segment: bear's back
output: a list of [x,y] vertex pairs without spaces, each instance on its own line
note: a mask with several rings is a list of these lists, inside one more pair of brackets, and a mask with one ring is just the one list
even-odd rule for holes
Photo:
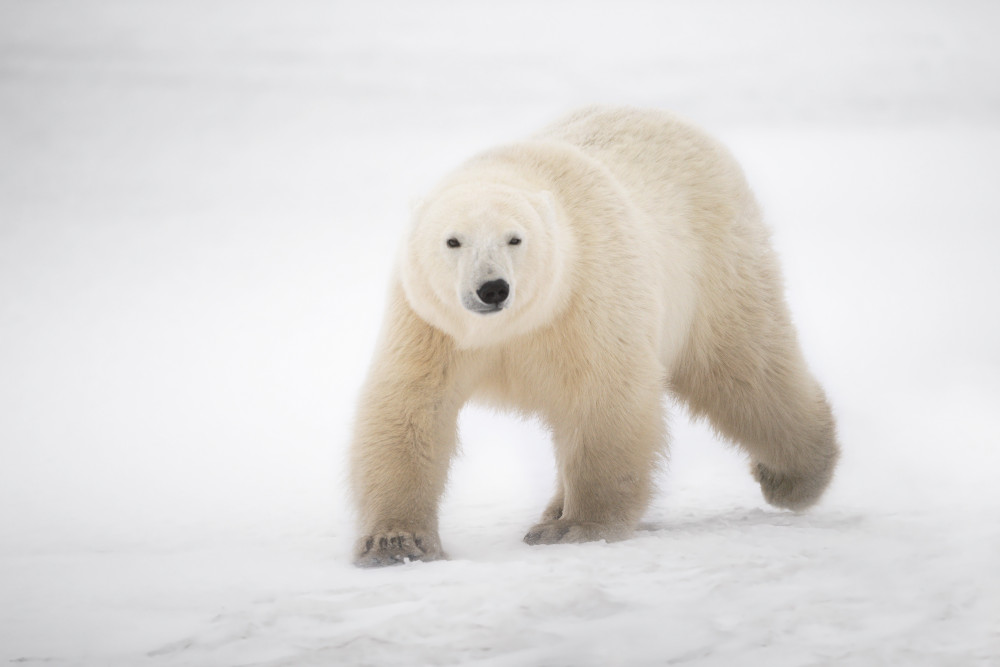
[[661,226],[666,223],[679,233],[678,224],[693,223],[695,234],[726,231],[741,206],[753,206],[753,199],[741,169],[727,149],[698,128],[672,114],[662,111],[625,108],[590,107],[572,114],[537,134],[535,139],[569,143],[605,166],[628,193],[650,222]]

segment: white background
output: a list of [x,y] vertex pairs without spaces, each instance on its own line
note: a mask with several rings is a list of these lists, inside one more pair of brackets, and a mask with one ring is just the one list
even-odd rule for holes
[[[1000,5],[990,2],[558,2],[428,2],[0,0],[0,662],[31,665],[318,665],[351,664],[606,665],[988,665],[1000,662],[1000,425],[1000,269]],[[343,465],[354,405],[377,334],[389,270],[410,206],[441,174],[478,150],[525,135],[577,106],[597,102],[670,108],[696,121],[732,147],[760,197],[784,263],[789,299],[809,361],[835,405],[845,457],[823,503],[800,516],[766,506],[740,455],[673,408],[671,457],[643,529],[630,542],[529,548],[520,541],[553,490],[548,437],[538,425],[470,408],[462,417],[463,450],[442,509],[442,537],[452,561],[362,572],[349,566],[352,532]]]

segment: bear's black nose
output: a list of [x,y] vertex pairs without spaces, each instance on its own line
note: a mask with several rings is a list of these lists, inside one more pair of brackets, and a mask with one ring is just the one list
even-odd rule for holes
[[509,294],[509,285],[505,280],[501,279],[484,282],[477,290],[477,294],[482,302],[491,305],[498,305],[505,301]]

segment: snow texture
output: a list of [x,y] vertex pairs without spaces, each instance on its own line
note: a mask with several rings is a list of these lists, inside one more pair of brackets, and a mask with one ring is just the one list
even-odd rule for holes
[[[967,0],[795,2],[708,1],[323,2],[319,0],[0,0],[0,663],[21,665],[150,666],[187,665],[1000,665],[1000,305],[1000,197],[1000,4]],[[548,439],[540,425],[470,407],[461,418],[463,447],[442,510],[442,538],[452,560],[363,572],[348,565],[353,526],[345,495],[345,452],[355,399],[378,331],[389,270],[410,206],[442,173],[479,149],[524,135],[574,107],[598,101],[678,110],[724,140],[743,162],[774,230],[801,339],[838,415],[844,462],[824,502],[804,515],[766,506],[740,455],[673,408],[671,457],[641,531],[627,542],[529,548],[519,540],[543,509],[555,477]]]

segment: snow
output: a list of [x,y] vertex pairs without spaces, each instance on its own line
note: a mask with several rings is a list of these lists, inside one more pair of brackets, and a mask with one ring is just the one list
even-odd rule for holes
[[[0,660],[7,664],[90,665],[804,665],[990,665],[1000,663],[1000,446],[1000,309],[996,298],[1000,171],[1000,6],[987,2],[575,2],[544,0],[528,3],[250,1],[0,0]],[[462,415],[462,448],[442,510],[442,538],[452,560],[364,572],[348,565],[353,531],[344,490],[346,444],[355,400],[379,326],[389,267],[410,204],[446,170],[477,150],[523,135],[574,107],[596,101],[673,108],[710,129],[736,151],[762,201],[783,258],[790,301],[808,357],[835,405],[845,460],[824,502],[804,515],[766,506],[740,455],[673,408],[671,458],[641,532],[622,543],[529,547],[520,542],[552,491],[554,464],[541,426],[471,407]]]

